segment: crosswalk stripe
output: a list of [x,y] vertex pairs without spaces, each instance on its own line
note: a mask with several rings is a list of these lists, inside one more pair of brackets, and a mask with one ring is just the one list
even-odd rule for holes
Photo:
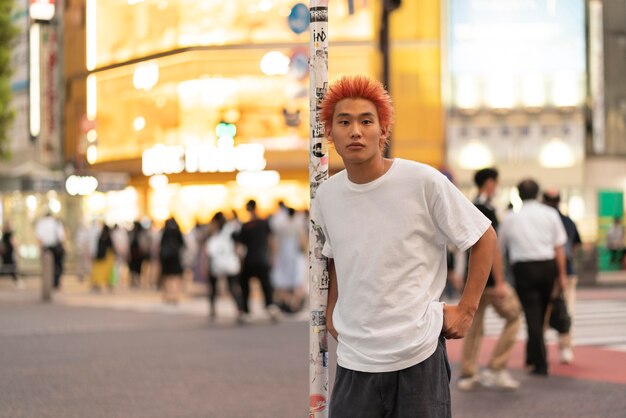
[[[580,345],[600,346],[615,350],[626,351],[626,301],[604,300],[577,300],[573,321],[572,337],[575,345]],[[486,312],[484,321],[485,335],[498,336],[505,322],[498,316],[492,307],[488,307]],[[522,315],[522,325],[517,335],[518,340],[526,340],[526,325]],[[558,334],[553,330],[546,330],[546,341],[552,342],[557,340]]]

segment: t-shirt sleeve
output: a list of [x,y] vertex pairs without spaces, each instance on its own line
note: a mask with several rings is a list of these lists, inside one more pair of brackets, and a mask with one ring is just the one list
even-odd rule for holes
[[453,244],[462,251],[466,251],[479,240],[491,224],[490,220],[486,217],[444,176],[439,173],[435,173],[430,194],[432,217],[440,233],[441,243],[445,245]]
[[322,255],[329,258],[334,258],[332,245],[328,235],[326,227],[320,206],[317,199],[314,199],[311,204],[311,220],[313,227],[313,233],[315,234],[315,238],[319,243],[320,239],[323,243],[322,250]]

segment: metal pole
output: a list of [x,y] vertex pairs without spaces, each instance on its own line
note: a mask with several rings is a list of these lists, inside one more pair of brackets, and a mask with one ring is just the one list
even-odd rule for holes
[[[328,348],[325,312],[327,304],[328,280],[327,260],[322,254],[324,238],[319,227],[311,222],[309,226],[309,255],[310,309],[309,393],[310,397],[309,418],[324,418],[328,416]],[[328,0],[310,0],[310,55],[309,64],[310,86],[310,164],[309,168],[310,180],[310,197],[313,204],[318,186],[328,178],[328,152],[323,123],[320,118],[320,104],[325,95],[328,84]]]

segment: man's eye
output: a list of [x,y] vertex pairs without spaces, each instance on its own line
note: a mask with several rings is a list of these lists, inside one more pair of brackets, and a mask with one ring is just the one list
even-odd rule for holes
[[363,120],[362,123],[367,125],[368,124],[374,123],[370,120]]
[[338,121],[338,124],[343,125],[347,125],[348,123],[348,121],[344,120],[340,120],[342,121]]

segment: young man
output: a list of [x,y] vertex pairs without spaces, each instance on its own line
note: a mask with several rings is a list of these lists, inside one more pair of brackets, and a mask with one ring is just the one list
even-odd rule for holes
[[[450,417],[450,373],[444,338],[462,338],[470,326],[491,267],[496,238],[488,220],[438,171],[428,166],[407,160],[384,158],[383,151],[387,144],[393,119],[391,100],[381,84],[366,77],[357,76],[342,78],[330,86],[322,105],[322,114],[328,140],[333,143],[346,168],[318,187],[311,214],[313,225],[324,233],[325,241],[322,252],[327,257],[330,282],[326,317],[328,331],[338,341],[336,378],[329,409],[331,418],[358,417]],[[459,305],[444,305],[438,301],[446,282],[446,246],[449,242],[464,250],[472,248],[467,284]]]
[[[506,368],[512,352],[520,325],[521,305],[515,292],[505,279],[502,257],[497,246],[494,255],[493,266],[472,325],[469,329],[463,345],[461,365],[461,376],[457,385],[460,390],[472,390],[480,385],[504,389],[513,390],[519,388],[519,383],[511,377]],[[497,230],[498,222],[495,209],[490,202],[497,190],[498,172],[495,168],[485,168],[475,172],[474,181],[478,189],[478,195],[473,203],[492,223],[492,227]],[[490,359],[488,366],[480,375],[477,373],[479,352],[484,328],[483,322],[486,309],[490,304],[495,311],[505,322]]]

